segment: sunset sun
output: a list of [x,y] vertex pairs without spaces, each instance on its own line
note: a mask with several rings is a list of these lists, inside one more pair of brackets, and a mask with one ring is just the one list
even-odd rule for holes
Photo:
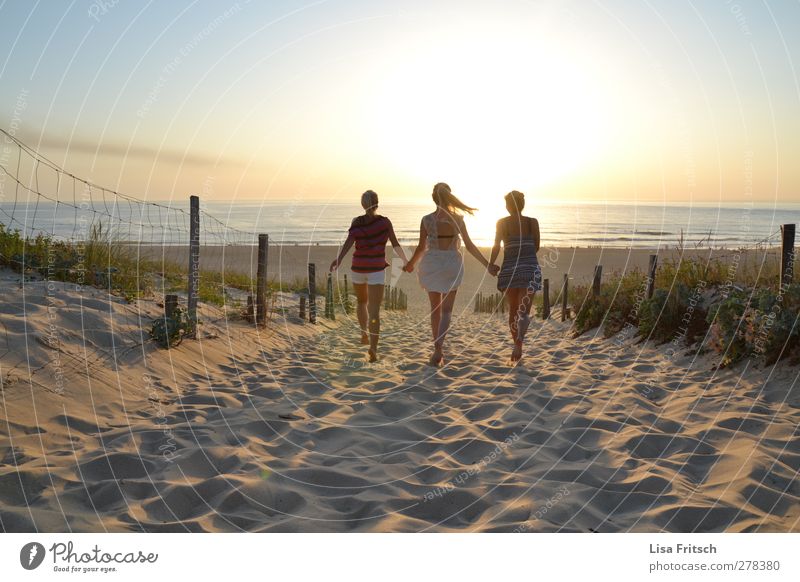
[[587,63],[578,61],[555,42],[524,38],[497,38],[491,43],[476,45],[467,38],[448,39],[415,54],[405,55],[402,61],[388,63],[385,75],[371,96],[376,135],[384,155],[409,172],[423,177],[444,176],[476,193],[545,185],[592,160],[612,136],[614,111],[605,85]]

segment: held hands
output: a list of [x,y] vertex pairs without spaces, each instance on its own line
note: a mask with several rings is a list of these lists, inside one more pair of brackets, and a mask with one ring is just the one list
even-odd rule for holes
[[332,272],[336,271],[339,266],[340,266],[341,262],[339,259],[335,259],[330,265],[329,271]]
[[412,273],[413,271],[414,265],[409,261],[408,261],[403,265],[402,270],[407,273]]
[[500,267],[498,265],[494,264],[489,264],[487,267],[487,272],[488,270],[489,274],[496,277],[500,271]]

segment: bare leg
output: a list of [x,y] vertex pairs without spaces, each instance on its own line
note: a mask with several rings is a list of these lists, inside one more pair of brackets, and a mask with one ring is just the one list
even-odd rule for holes
[[428,292],[431,309],[431,324],[433,341],[435,342],[437,338],[441,314],[442,293]]
[[513,343],[517,342],[517,309],[519,302],[519,290],[511,288],[506,290],[505,293],[509,315],[509,327]]
[[516,329],[514,345],[511,360],[515,362],[519,361],[522,356],[522,350],[524,339],[530,323],[530,312],[535,292],[531,292],[527,289],[517,289],[517,295],[515,309],[515,325]]
[[457,294],[457,290],[453,290],[443,295],[440,309],[441,313],[438,330],[434,344],[434,353],[431,359],[435,359],[437,364],[442,363],[444,358],[443,349],[444,342],[450,326],[455,299]]
[[357,300],[356,312],[361,332],[361,344],[369,344],[368,329],[368,293],[367,284],[353,284],[353,286]]
[[530,324],[530,312],[535,296],[535,291],[525,289],[520,295],[520,318],[518,326],[518,339],[521,344],[524,340]]
[[[431,309],[431,324],[432,336],[434,344],[434,352],[436,352],[436,344],[439,332],[441,318],[442,298],[442,294],[437,292],[428,292]],[[435,358],[432,356],[429,362],[430,365],[437,366],[441,358]]]
[[369,339],[369,361],[373,362],[377,361],[377,352],[380,330],[380,308],[383,300],[384,292],[384,285],[368,285],[368,315],[369,319],[368,323]]

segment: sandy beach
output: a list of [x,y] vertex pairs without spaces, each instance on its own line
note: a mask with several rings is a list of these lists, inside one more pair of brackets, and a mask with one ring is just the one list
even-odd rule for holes
[[[100,290],[22,279],[19,274],[3,270],[0,280],[1,368],[0,421],[0,529],[7,531],[298,531],[643,532],[800,531],[800,434],[800,401],[796,368],[784,362],[771,369],[740,365],[718,371],[712,358],[633,339],[604,339],[591,332],[573,339],[569,322],[535,320],[522,363],[514,368],[506,362],[510,347],[504,316],[474,313],[467,302],[479,289],[492,290],[493,284],[470,263],[447,349],[447,365],[439,370],[425,366],[430,347],[428,315],[413,277],[401,276],[398,284],[411,291],[409,311],[384,313],[380,362],[366,365],[356,323],[342,312],[313,326],[296,319],[296,297],[286,293],[266,329],[259,329],[217,308],[202,306],[200,336],[169,350],[159,349],[146,335],[150,320],[163,312],[158,297],[127,302]],[[588,278],[599,259],[610,270],[645,266],[648,252],[586,249],[576,252],[561,251],[549,274]],[[270,257],[274,275],[300,276],[309,260],[327,266],[332,249],[288,247]]]

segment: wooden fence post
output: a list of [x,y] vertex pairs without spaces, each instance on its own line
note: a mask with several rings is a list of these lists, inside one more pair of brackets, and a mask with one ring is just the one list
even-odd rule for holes
[[350,302],[349,289],[348,281],[348,277],[345,273],[344,278],[344,309],[346,314],[352,313],[352,306]]
[[252,323],[256,322],[256,309],[253,295],[247,295],[247,304],[245,314],[245,320]]
[[325,317],[328,319],[335,320],[334,292],[333,285],[332,274],[328,272],[327,279],[326,291],[325,304]]
[[561,322],[565,321],[568,317],[568,311],[567,313],[568,305],[568,274],[564,273],[563,278],[562,301],[561,318]]
[[549,285],[549,279],[543,279],[543,303],[542,318],[545,320],[549,319],[550,315],[550,308]]
[[174,294],[167,294],[164,299],[165,317],[167,318],[171,318],[173,317],[178,306],[178,296]]
[[258,252],[257,275],[256,309],[255,320],[257,325],[265,325],[267,317],[267,307],[266,303],[267,287],[268,249],[269,243],[269,236],[266,234],[258,234]]
[[781,226],[782,243],[780,281],[781,290],[783,291],[787,285],[791,284],[793,279],[793,273],[795,254],[794,250],[795,242],[795,236],[796,224],[785,224]]
[[300,297],[299,316],[301,323],[305,323],[306,311],[306,297],[305,295],[301,295]]
[[657,255],[650,255],[649,260],[647,286],[647,297],[648,299],[652,298],[655,288],[655,281],[657,266]]
[[308,298],[309,322],[316,325],[316,268],[314,263],[308,263]]
[[188,322],[187,338],[196,338],[197,326],[197,308],[199,293],[200,217],[199,197],[193,194],[190,198],[190,224],[189,247],[188,296],[187,316]]
[[592,290],[593,288],[593,294],[596,298],[600,295],[601,289],[602,265],[596,265],[594,271],[594,276]]

